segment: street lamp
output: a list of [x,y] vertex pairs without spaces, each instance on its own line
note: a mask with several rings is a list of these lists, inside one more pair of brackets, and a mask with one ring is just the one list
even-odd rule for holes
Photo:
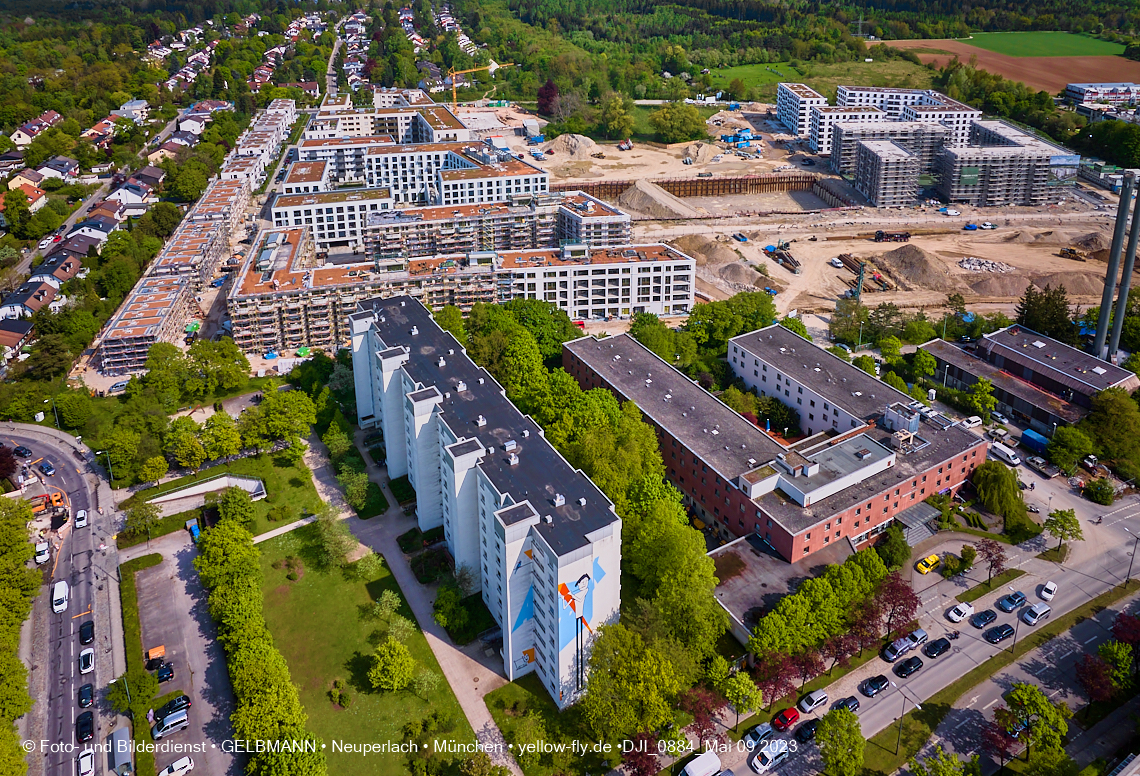
[[109,475],[112,482],[113,480],[113,470],[111,467],[111,461],[109,451],[106,450],[102,451],[96,451],[95,455],[105,454],[107,455]]
[[[905,713],[905,706],[908,699],[903,688],[898,686],[891,680],[890,685],[898,689],[903,701],[902,706],[902,710],[899,719],[898,736],[895,755],[899,753],[901,746],[901,739],[903,720]],[[914,702],[914,711],[921,710],[921,706],[918,702]]]
[[1124,530],[1134,537],[1134,547],[1130,559],[1129,568],[1126,580],[1126,584],[1130,582],[1132,569],[1137,547],[1137,542],[1140,542],[1140,537],[1133,533],[1125,526]]
[[60,427],[58,413],[55,402],[55,398],[54,396],[50,399],[45,399],[43,403],[47,403],[51,402],[55,418],[55,422],[58,430]]

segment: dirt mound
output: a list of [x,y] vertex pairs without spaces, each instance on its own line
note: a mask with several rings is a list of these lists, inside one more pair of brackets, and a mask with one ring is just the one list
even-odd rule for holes
[[738,262],[727,264],[720,268],[718,275],[724,280],[734,283],[756,286],[762,288],[766,285],[769,285],[768,280],[758,272]]
[[1104,289],[1104,279],[1095,275],[1075,272],[1061,272],[1047,275],[1035,276],[1033,280],[1035,286],[1042,289],[1046,285],[1051,285],[1054,289],[1063,284],[1069,295],[1080,296],[1098,296],[1102,294]]
[[651,218],[668,219],[688,219],[701,217],[700,211],[656,185],[644,179],[639,179],[618,197],[617,202],[620,206],[636,211]]
[[1021,297],[1030,283],[1030,279],[1025,276],[998,274],[971,284],[970,287],[973,292],[981,296],[990,297]]
[[892,277],[902,290],[928,290],[951,293],[965,290],[966,286],[947,269],[944,261],[913,244],[907,244],[873,259],[875,265]]
[[1100,232],[1092,232],[1076,238],[1071,243],[1072,246],[1084,251],[1093,252],[1109,249],[1111,245],[1111,238]]
[[564,134],[545,144],[544,151],[553,152],[556,157],[562,155],[569,156],[574,159],[587,159],[597,145],[593,140],[585,136],[574,134]]
[[708,264],[719,265],[739,261],[739,257],[733,249],[727,245],[701,235],[684,235],[672,241],[673,245],[683,252],[695,258],[698,267]]
[[1017,231],[1002,236],[1000,239],[1001,242],[1024,244],[1035,242],[1035,236],[1031,233],[1021,231]]
[[719,151],[717,147],[711,144],[698,142],[686,147],[683,157],[691,159],[697,164],[704,164],[709,162]]

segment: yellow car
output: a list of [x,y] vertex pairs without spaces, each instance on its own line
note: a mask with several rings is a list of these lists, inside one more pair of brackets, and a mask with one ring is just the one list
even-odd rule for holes
[[919,573],[924,575],[929,573],[935,569],[940,563],[939,555],[931,555],[917,562],[916,568]]

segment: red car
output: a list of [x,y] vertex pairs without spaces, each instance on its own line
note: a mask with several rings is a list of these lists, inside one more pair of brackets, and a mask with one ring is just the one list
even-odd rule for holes
[[777,730],[782,732],[791,729],[799,720],[799,712],[794,708],[788,708],[779,712],[773,719],[771,725]]

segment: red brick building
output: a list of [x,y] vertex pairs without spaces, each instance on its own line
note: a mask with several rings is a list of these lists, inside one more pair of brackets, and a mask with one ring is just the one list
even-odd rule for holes
[[844,538],[857,547],[869,543],[897,518],[909,525],[930,511],[907,511],[935,493],[956,491],[987,455],[987,442],[941,415],[919,413],[910,398],[781,327],[773,327],[739,337],[729,345],[729,363],[740,377],[756,372],[757,393],[774,396],[800,413],[800,425],[808,436],[789,445],[744,418],[625,334],[600,340],[584,338],[563,345],[563,366],[585,388],[605,387],[621,400],[635,402],[656,430],[668,476],[696,515],[717,529],[725,539],[755,532],[787,561],[799,560]]

